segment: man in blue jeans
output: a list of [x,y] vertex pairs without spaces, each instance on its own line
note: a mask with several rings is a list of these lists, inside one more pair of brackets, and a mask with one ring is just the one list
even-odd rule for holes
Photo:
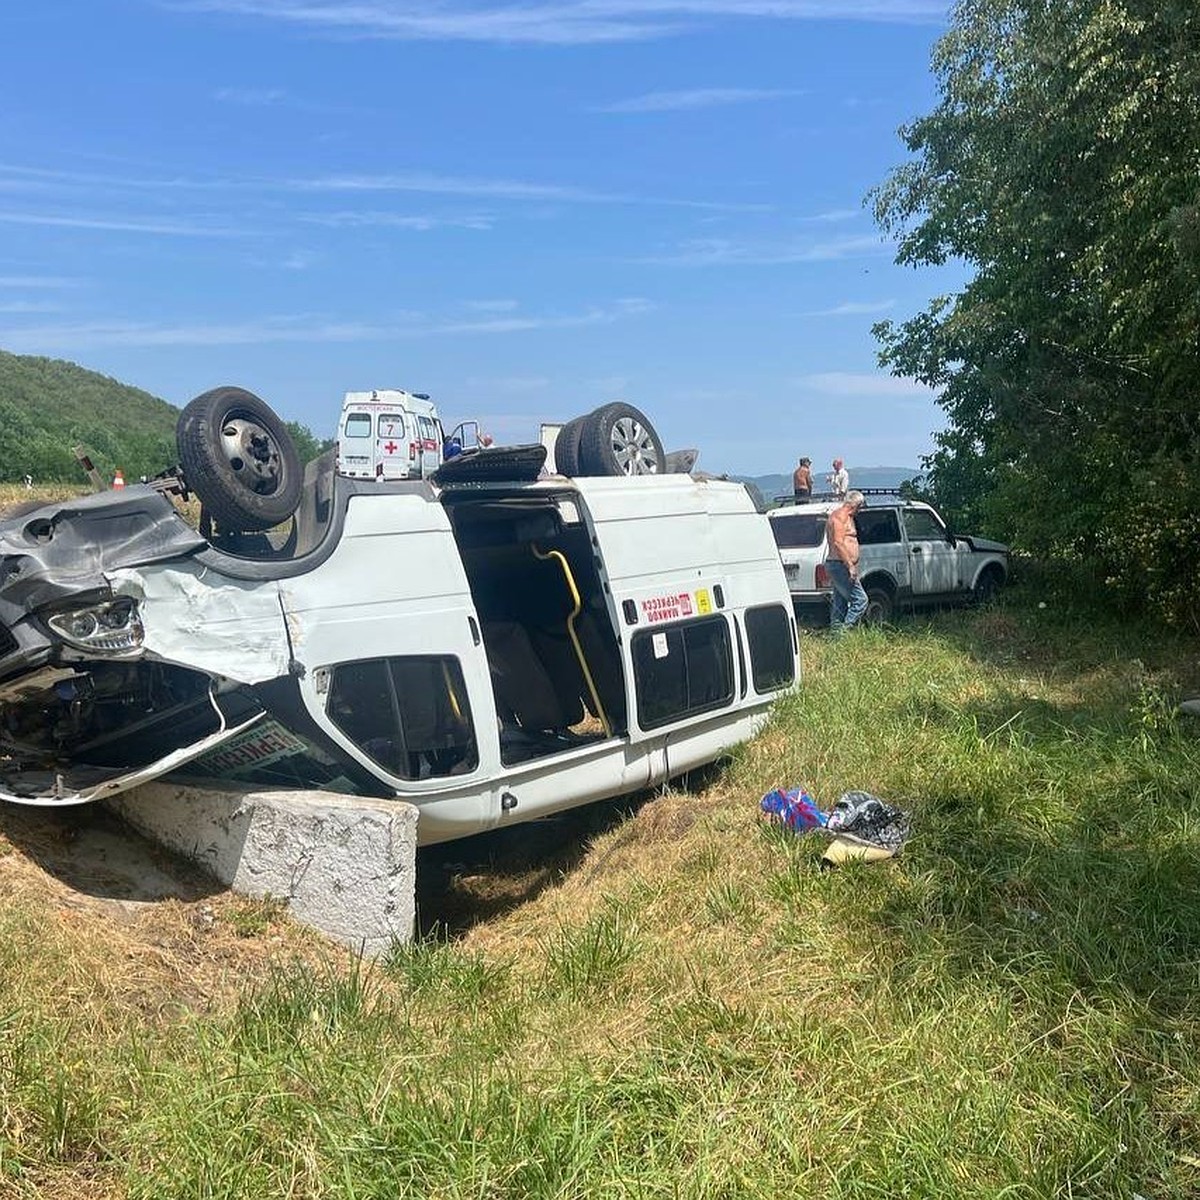
[[847,492],[843,502],[828,515],[826,530],[826,566],[834,591],[831,601],[830,628],[836,637],[860,622],[867,608],[867,597],[859,578],[859,560],[860,554],[855,515],[865,502],[863,494],[855,489]]

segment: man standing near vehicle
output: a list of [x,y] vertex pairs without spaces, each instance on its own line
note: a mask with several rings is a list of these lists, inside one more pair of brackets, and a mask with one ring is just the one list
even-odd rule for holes
[[843,458],[834,458],[832,464],[834,471],[827,478],[831,489],[839,499],[845,499],[849,490],[850,481],[848,473],[844,466]]
[[867,597],[859,578],[859,562],[860,552],[855,516],[865,501],[863,494],[855,489],[847,492],[842,503],[828,515],[826,527],[826,566],[834,591],[831,601],[830,630],[837,637],[860,622],[867,608]]
[[799,464],[793,474],[794,498],[796,502],[806,501],[811,497],[812,487],[811,460],[806,457],[800,457]]

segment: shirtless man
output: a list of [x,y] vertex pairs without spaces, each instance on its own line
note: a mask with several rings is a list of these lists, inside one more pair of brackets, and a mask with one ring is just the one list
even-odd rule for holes
[[798,465],[793,474],[794,498],[797,502],[807,500],[811,497],[812,487],[811,460],[806,457],[801,457]]
[[831,600],[830,627],[834,635],[838,636],[861,621],[867,607],[867,597],[860,581],[858,569],[860,553],[855,515],[865,502],[863,494],[855,489],[846,494],[843,502],[828,515],[826,527],[827,550],[825,562],[834,590]]

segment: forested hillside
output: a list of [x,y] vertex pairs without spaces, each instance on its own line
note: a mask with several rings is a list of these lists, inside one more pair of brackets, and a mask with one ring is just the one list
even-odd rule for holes
[[96,466],[107,476],[119,466],[128,478],[155,473],[176,460],[174,432],[178,410],[164,400],[69,362],[47,358],[15,355],[0,351],[0,481],[17,481],[28,472],[36,482],[83,481],[71,447],[82,442],[90,446]]

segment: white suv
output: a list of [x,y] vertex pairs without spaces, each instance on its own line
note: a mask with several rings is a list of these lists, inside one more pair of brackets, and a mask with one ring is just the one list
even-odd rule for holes
[[[868,501],[855,516],[861,550],[859,574],[869,599],[866,621],[876,623],[887,620],[896,609],[988,600],[1008,577],[1008,548],[998,542],[951,533],[936,510],[927,503],[897,500],[893,494],[867,491]],[[794,602],[798,605],[828,605],[832,588],[825,568],[827,516],[841,501],[831,499],[784,505],[767,513]]]

